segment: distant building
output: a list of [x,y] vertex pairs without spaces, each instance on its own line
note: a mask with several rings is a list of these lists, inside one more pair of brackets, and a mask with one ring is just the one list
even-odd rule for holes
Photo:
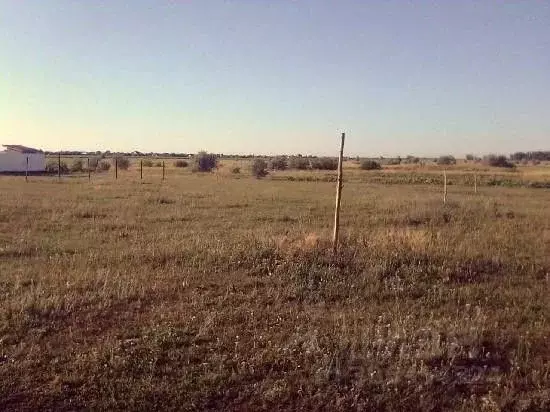
[[[46,166],[46,160],[45,153],[40,150],[20,145],[2,145],[6,149],[0,152],[0,173],[23,173],[27,170],[34,173],[41,172],[45,172]],[[27,167],[27,161],[28,163],[28,170]]]

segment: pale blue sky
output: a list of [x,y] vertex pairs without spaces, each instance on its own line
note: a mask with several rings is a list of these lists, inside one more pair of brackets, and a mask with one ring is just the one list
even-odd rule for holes
[[425,155],[479,153],[550,149],[550,1],[413,1],[243,0],[239,1],[179,0],[87,0],[0,0],[0,143],[19,143],[46,149],[125,150],[193,152],[200,149],[226,153],[293,153],[336,154],[340,130],[348,132],[347,155]]

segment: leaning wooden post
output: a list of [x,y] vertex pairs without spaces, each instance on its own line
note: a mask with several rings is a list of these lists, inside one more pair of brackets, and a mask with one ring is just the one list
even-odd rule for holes
[[119,158],[115,157],[115,180],[119,179],[118,178],[118,159]]
[[162,179],[164,182],[165,178],[165,161],[163,161],[162,164]]
[[446,170],[444,170],[444,184],[443,199],[443,203],[446,204],[447,196],[447,179]]
[[90,183],[91,180],[91,175],[90,164],[90,160],[91,159],[87,158],[87,163],[88,179]]
[[140,180],[143,180],[143,160],[140,160]]
[[29,162],[29,158],[30,157],[26,156],[26,166],[25,177],[25,181],[28,182],[28,176]]
[[475,173],[474,176],[474,193],[477,194],[477,173]]
[[336,253],[338,248],[339,232],[339,217],[340,213],[341,197],[343,178],[343,157],[345,138],[345,133],[342,133],[341,138],[341,145],[339,157],[338,169],[337,188],[335,209],[334,226],[333,237],[332,241],[333,245],[333,252]]
[[61,178],[61,153],[59,153],[58,156],[58,179],[60,182]]

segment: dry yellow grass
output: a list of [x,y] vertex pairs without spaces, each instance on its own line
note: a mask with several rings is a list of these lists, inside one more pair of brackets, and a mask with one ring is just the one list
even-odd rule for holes
[[21,177],[0,177],[0,410],[420,410],[547,410],[550,406],[549,296],[550,278],[550,191],[542,189],[481,186],[477,197],[469,186],[458,183],[449,187],[449,203],[442,206],[440,185],[403,185],[382,174],[393,184],[364,183],[364,173],[351,171],[343,191],[342,250],[334,257],[327,243],[331,232],[334,186],[332,182],[299,180],[312,172],[281,172],[265,180],[226,174],[228,163],[217,173],[202,175],[171,167],[163,184],[159,168],[149,168],[142,183],[135,167],[114,181],[112,173],[94,175],[91,185],[84,176],[63,178],[33,177],[27,185]]

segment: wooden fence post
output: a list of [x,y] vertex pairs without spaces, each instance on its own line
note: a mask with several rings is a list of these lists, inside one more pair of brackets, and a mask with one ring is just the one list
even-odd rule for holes
[[119,179],[118,178],[118,159],[119,158],[115,157],[115,180]]
[[88,179],[90,183],[91,180],[91,173],[90,164],[90,160],[91,159],[87,158],[87,163]]
[[62,180],[61,179],[61,154],[59,151],[58,158],[58,181]]
[[143,180],[143,161],[141,158],[140,163],[140,180]]
[[343,180],[343,157],[345,138],[345,133],[342,133],[341,138],[341,145],[339,157],[338,169],[337,188],[335,209],[333,237],[332,241],[333,245],[333,252],[336,253],[338,249],[339,232],[340,216],[341,196]]
[[30,157],[26,156],[26,166],[25,177],[25,181],[28,182],[28,176],[29,162],[29,158]]
[[447,179],[446,170],[444,170],[444,184],[443,199],[443,203],[446,204],[447,196]]
[[474,193],[477,194],[477,173],[475,173],[474,176]]
[[162,179],[164,182],[165,178],[165,161],[163,161],[162,164]]

